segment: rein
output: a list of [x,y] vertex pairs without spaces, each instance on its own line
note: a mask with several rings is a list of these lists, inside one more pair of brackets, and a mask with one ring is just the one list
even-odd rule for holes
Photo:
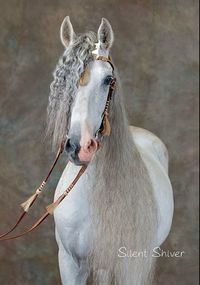
[[[87,167],[86,165],[81,166],[77,174],[73,180],[60,197],[54,202],[46,207],[46,211],[32,226],[20,233],[12,236],[7,236],[11,233],[16,229],[27,214],[29,210],[33,205],[44,188],[56,165],[64,149],[64,141],[59,148],[55,158],[50,168],[48,173],[40,185],[36,190],[34,194],[29,197],[25,202],[21,204],[23,211],[11,229],[1,235],[0,236],[0,241],[11,240],[21,237],[31,232],[35,229],[49,216],[71,191],[85,171]],[[98,141],[104,136],[109,136],[111,131],[109,120],[109,114],[110,104],[115,87],[116,82],[116,78],[114,76],[109,85],[109,89],[105,106],[104,110],[102,114],[102,122],[100,127],[95,136]],[[114,66],[111,61],[111,59],[103,56],[98,56],[94,59],[108,62],[111,66],[114,74]]]
[[0,240],[1,240],[6,236],[15,230],[17,227],[21,222],[37,199],[39,195],[40,195],[48,180],[60,157],[63,151],[64,145],[62,144],[59,149],[56,155],[54,162],[53,162],[47,175],[40,185],[36,190],[34,194],[28,199],[20,205],[23,209],[23,211],[12,228],[8,231],[0,236]]
[[86,170],[87,166],[82,166],[74,179],[71,183],[66,189],[62,195],[53,203],[46,207],[46,211],[32,226],[23,232],[17,235],[11,236],[6,238],[4,234],[2,239],[1,237],[0,240],[10,240],[18,238],[23,236],[31,232],[35,229],[51,214],[52,214],[55,209],[63,200],[69,193],[73,188],[80,178],[84,172]]

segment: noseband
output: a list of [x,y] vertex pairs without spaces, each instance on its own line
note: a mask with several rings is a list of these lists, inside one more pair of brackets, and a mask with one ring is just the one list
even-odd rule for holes
[[[53,203],[46,207],[46,212],[29,228],[25,230],[19,234],[12,236],[7,236],[15,230],[27,214],[29,210],[35,202],[38,197],[41,193],[47,182],[59,158],[63,151],[64,146],[64,142],[62,142],[60,147],[57,153],[54,161],[50,168],[49,172],[41,184],[36,190],[34,194],[27,200],[21,204],[23,211],[17,220],[12,228],[0,236],[0,241],[6,240],[10,240],[18,238],[27,234],[31,232],[35,229],[51,214],[52,214],[55,209],[63,200],[69,193],[71,191],[87,168],[85,165],[80,168],[77,174],[73,180],[60,197]],[[104,110],[102,114],[102,120],[101,125],[95,136],[98,142],[105,136],[110,136],[110,128],[109,117],[110,105],[113,95],[116,83],[116,79],[114,76],[114,66],[112,62],[110,57],[98,56],[93,59],[95,60],[99,60],[107,62],[111,65],[113,74],[113,78],[109,84],[109,89],[105,106]]]

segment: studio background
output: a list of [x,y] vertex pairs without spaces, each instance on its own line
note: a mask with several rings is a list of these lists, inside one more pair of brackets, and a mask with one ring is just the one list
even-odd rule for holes
[[[183,250],[187,253],[181,258],[159,258],[157,272],[158,285],[198,285],[198,221],[198,180],[198,137],[196,121],[198,109],[198,1],[162,0],[112,0],[84,1],[52,0],[6,0],[0,0],[0,219],[0,234],[10,227],[19,212],[18,205],[28,197],[39,184],[46,173],[53,158],[49,142],[44,139],[46,114],[46,108],[48,100],[49,86],[52,80],[52,72],[63,50],[59,37],[59,29],[64,16],[69,15],[77,33],[93,30],[97,31],[102,17],[106,17],[111,22],[115,35],[115,41],[112,51],[112,56],[121,76],[126,107],[131,124],[148,129],[158,135],[167,145],[170,161],[169,170],[174,191],[175,209],[173,224],[169,237],[162,248],[166,250]],[[0,285],[51,285],[60,284],[57,259],[57,248],[54,236],[53,218],[51,216],[39,229],[23,238],[15,241],[0,242]],[[55,186],[65,163],[65,157],[57,167],[49,184],[48,189],[36,207],[30,211],[30,216],[26,223],[33,221],[42,213],[45,205],[51,202]]]

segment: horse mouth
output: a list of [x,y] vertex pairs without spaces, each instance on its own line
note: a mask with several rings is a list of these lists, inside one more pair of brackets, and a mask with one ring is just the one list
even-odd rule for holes
[[94,156],[95,152],[93,155],[89,155],[85,153],[80,149],[80,152],[78,154],[74,155],[68,155],[70,161],[76,165],[79,166],[88,165],[91,161]]

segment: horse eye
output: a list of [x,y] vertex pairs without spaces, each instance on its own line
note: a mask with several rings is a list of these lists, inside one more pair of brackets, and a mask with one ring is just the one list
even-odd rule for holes
[[106,76],[104,79],[104,83],[103,81],[104,85],[109,85],[113,78],[113,76],[111,75]]

